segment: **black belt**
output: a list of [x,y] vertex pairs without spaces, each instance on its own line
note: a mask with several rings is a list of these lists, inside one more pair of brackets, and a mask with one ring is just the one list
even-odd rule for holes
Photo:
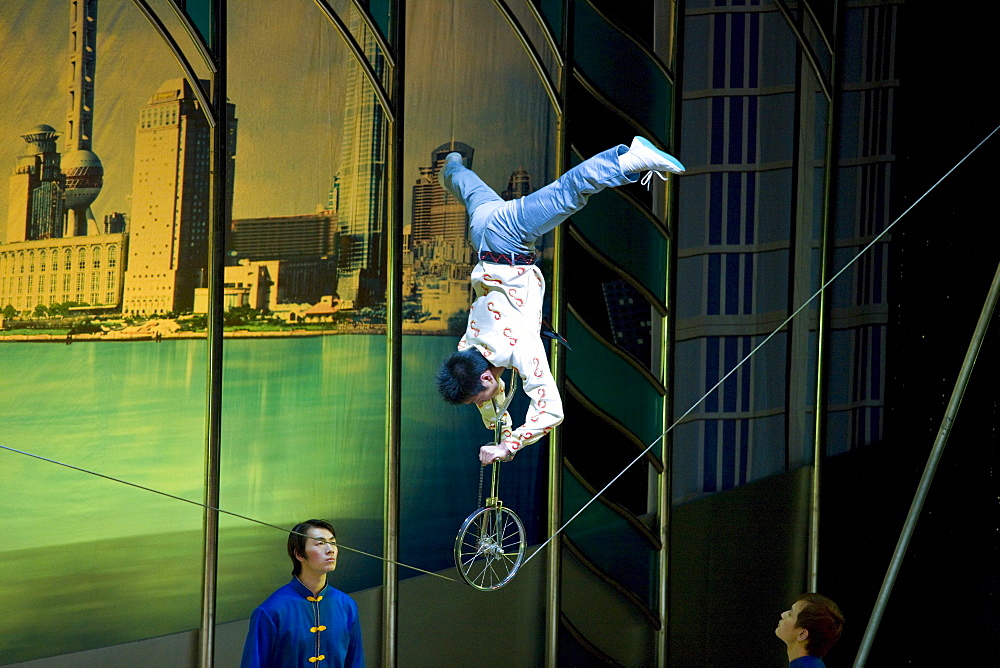
[[505,264],[513,266],[518,265],[532,265],[536,263],[536,253],[516,254],[506,254],[487,251],[481,251],[479,254],[479,260],[496,264]]

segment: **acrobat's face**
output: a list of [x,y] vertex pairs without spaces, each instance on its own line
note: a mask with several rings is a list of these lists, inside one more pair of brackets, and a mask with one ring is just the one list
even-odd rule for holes
[[808,636],[807,630],[797,626],[798,616],[801,611],[809,602],[800,600],[795,602],[790,609],[783,612],[774,633],[789,646],[793,645],[797,642],[804,641]]
[[312,527],[305,534],[310,537],[306,540],[305,555],[296,554],[296,558],[301,562],[304,570],[308,570],[318,573],[328,573],[335,570],[339,549],[333,535],[329,530],[317,527]]
[[470,397],[462,403],[480,405],[496,396],[500,391],[500,385],[496,378],[490,371],[486,371],[480,377],[481,382],[483,387],[482,391]]

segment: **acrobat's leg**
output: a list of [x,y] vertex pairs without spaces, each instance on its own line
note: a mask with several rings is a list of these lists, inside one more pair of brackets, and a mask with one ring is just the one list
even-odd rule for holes
[[471,219],[477,209],[486,204],[494,203],[499,204],[503,202],[502,198],[473,172],[462,164],[461,155],[457,152],[448,154],[444,165],[439,173],[439,183],[459,200],[466,208]]
[[552,229],[585,206],[590,196],[608,187],[615,187],[636,182],[638,174],[625,174],[619,165],[618,156],[630,150],[624,145],[620,145],[595,155],[569,170],[555,181],[537,191],[511,203],[497,214],[509,235],[518,236],[528,244],[532,244],[534,240]]

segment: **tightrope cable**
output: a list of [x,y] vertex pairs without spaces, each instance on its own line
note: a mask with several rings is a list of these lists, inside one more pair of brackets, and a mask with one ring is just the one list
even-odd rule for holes
[[524,565],[540,552],[578,516],[595,501],[637,462],[643,457],[726,380],[742,366],[762,347],[789,323],[862,256],[883,237],[911,210],[1000,129],[999,125],[974,147],[883,230],[877,235],[846,264],[829,279],[808,299],[780,324],[693,404],[617,475],[590,499],[528,557],[524,561]]
[[[253,518],[233,512],[211,506],[159,490],[90,470],[0,444],[0,449],[15,453],[84,473],[172,499],[217,512],[263,526],[275,529],[286,534],[294,534],[310,538],[310,536],[296,532]],[[336,544],[338,548],[390,563],[457,583],[455,579],[436,573],[350,547],[338,541]]]

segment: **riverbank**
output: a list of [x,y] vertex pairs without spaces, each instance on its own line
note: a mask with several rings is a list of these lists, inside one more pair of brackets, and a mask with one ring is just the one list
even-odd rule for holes
[[[201,339],[207,338],[206,331],[187,331],[152,333],[142,332],[113,331],[92,333],[60,334],[16,334],[0,331],[0,344],[10,342],[69,343],[93,341],[116,342],[127,342]],[[326,330],[293,329],[289,330],[249,330],[237,329],[223,331],[224,339],[254,339],[310,337],[341,335],[386,335],[386,325],[355,325]],[[404,326],[403,334],[409,336],[461,336],[444,330],[411,329]]]
[[[127,342],[202,339],[207,338],[207,331],[186,331],[153,333],[147,332],[109,331],[105,332],[66,334],[9,334],[0,332],[0,343],[10,342],[71,343],[93,341],[122,341]],[[251,339],[313,337],[349,334],[384,335],[386,331],[385,325],[357,325],[327,330],[309,330],[303,329],[281,330],[247,330],[239,329],[223,331],[224,339]]]

